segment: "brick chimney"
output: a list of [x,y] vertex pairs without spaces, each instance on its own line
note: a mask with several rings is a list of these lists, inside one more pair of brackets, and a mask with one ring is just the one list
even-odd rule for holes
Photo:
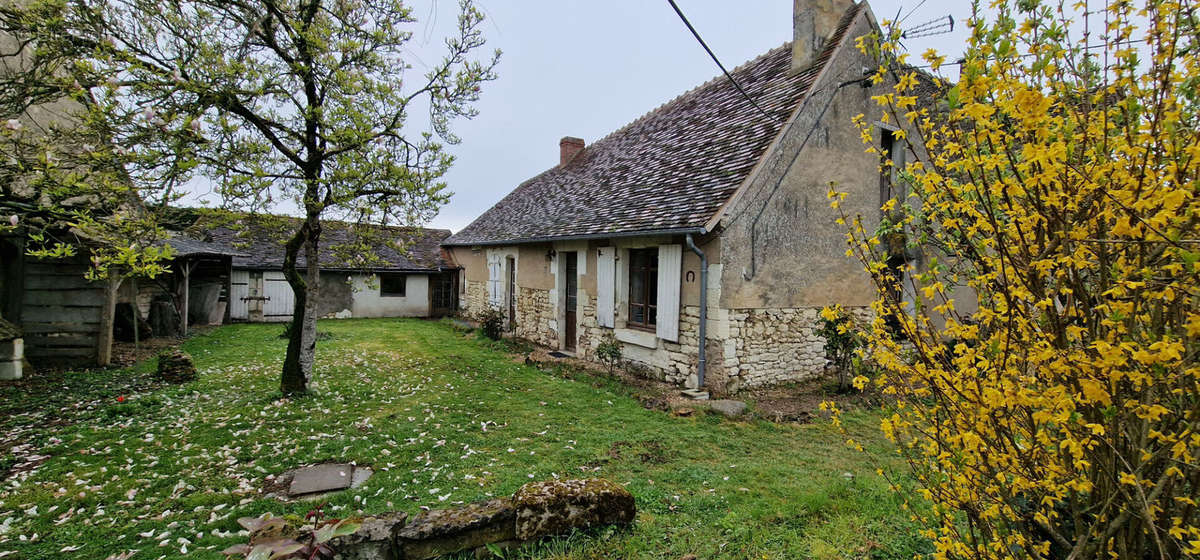
[[826,41],[833,35],[842,17],[850,7],[854,5],[854,0],[793,0],[793,27],[794,35],[792,47],[793,52],[791,68],[792,72],[799,72],[807,69],[813,65],[825,46]]
[[585,143],[582,138],[569,137],[563,137],[560,141],[560,166],[565,166],[579,154],[585,148]]

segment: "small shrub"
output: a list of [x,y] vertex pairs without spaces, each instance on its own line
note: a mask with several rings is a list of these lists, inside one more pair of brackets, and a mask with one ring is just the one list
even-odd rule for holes
[[323,504],[308,512],[304,519],[307,524],[293,539],[282,536],[288,532],[288,521],[284,518],[272,516],[269,512],[260,517],[246,517],[238,519],[238,523],[249,532],[250,538],[248,543],[231,546],[221,552],[228,557],[240,557],[248,559],[295,560],[334,559],[335,551],[327,544],[335,538],[352,534],[358,530],[361,524],[341,519],[327,519],[323,514]]
[[616,340],[615,336],[609,331],[603,338],[596,348],[596,356],[600,361],[608,366],[609,374],[612,374],[622,358],[622,350],[620,342]]
[[490,308],[479,314],[479,321],[483,334],[488,338],[492,340],[500,340],[504,329],[505,317],[503,313],[497,309]]
[[856,354],[863,345],[862,337],[857,328],[850,317],[840,305],[823,309],[821,313],[821,327],[815,332],[826,340],[824,348],[827,356],[837,373],[838,391],[847,391],[851,384],[847,374],[860,371],[862,367],[862,361]]

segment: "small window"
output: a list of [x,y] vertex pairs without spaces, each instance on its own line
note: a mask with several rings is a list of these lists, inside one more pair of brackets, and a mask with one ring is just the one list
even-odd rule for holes
[[627,322],[628,326],[647,328],[654,328],[656,324],[657,308],[658,248],[648,249],[630,249],[629,254],[629,316]]
[[905,142],[896,132],[885,129],[881,131],[881,143],[880,164],[881,168],[880,185],[880,206],[884,205],[889,200],[895,198],[898,203],[904,203],[907,196],[906,187],[900,175],[905,168],[906,163]]
[[406,297],[406,282],[407,276],[403,274],[383,274],[379,276],[380,286],[380,295],[383,297]]

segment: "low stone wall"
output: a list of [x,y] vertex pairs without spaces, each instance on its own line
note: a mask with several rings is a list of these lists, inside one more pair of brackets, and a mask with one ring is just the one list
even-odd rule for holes
[[[390,513],[365,519],[354,534],[336,538],[328,543],[338,558],[362,560],[423,560],[474,550],[476,557],[488,557],[489,548],[510,549],[546,536],[565,534],[589,527],[614,524],[629,525],[635,521],[637,508],[633,495],[619,484],[603,479],[586,479],[531,482],[521,487],[513,496],[468,504],[455,508],[422,512],[410,521],[404,513]],[[256,540],[252,533],[251,544]]]

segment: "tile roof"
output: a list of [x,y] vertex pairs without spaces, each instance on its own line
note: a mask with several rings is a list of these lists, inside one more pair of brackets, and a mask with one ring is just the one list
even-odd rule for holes
[[860,10],[863,2],[848,10],[834,36],[814,66],[799,73],[790,73],[791,53],[790,42],[772,50],[730,72],[734,78],[770,117],[757,110],[723,75],[691,90],[587,147],[566,165],[554,167],[526,181],[445,243],[450,246],[538,241],[548,239],[698,228],[704,225],[743,183],[816,78]]
[[[351,270],[429,272],[456,267],[440,245],[450,234],[450,230],[370,225],[362,226],[330,220],[323,222],[320,246],[322,268],[332,270]],[[282,268],[285,241],[298,222],[298,218],[278,216],[247,216],[222,217],[213,215],[200,217],[188,230],[189,235],[237,253],[232,263],[235,268],[278,270]],[[364,262],[359,255],[365,254],[355,242],[367,247],[379,259]],[[302,252],[298,264],[302,269],[307,264]]]
[[240,251],[230,248],[228,245],[208,242],[181,236],[176,236],[161,242],[160,245],[168,245],[172,247],[176,258],[185,257],[210,256],[247,256]]

